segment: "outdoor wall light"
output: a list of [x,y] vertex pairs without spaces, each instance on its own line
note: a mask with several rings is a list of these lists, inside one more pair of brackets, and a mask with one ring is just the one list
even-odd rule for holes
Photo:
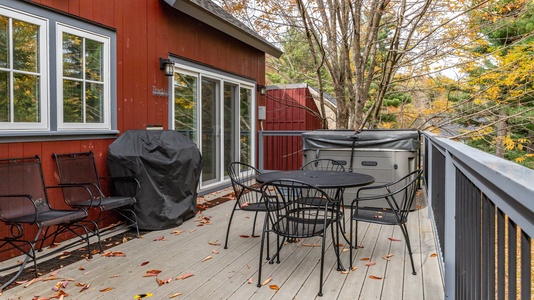
[[257,84],[259,85],[257,85],[257,90],[261,96],[264,96],[266,93],[266,86],[262,85]]
[[173,76],[174,70],[174,61],[173,63],[170,59],[160,58],[160,69],[163,70],[164,70],[164,75],[167,76]]

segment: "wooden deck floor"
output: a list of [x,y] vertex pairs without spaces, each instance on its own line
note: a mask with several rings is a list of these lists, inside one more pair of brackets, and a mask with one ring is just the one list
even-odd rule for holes
[[[319,238],[307,239],[300,242],[286,245],[281,252],[282,264],[263,264],[263,279],[272,278],[268,284],[260,288],[256,287],[260,238],[244,238],[239,235],[250,235],[250,231],[253,215],[243,212],[236,212],[232,226],[229,250],[209,243],[223,243],[228,217],[234,202],[230,201],[205,210],[202,216],[210,218],[211,225],[199,226],[201,218],[190,219],[178,228],[151,232],[138,239],[134,239],[108,250],[124,252],[125,257],[108,257],[97,255],[89,261],[85,260],[63,267],[56,276],[73,280],[62,290],[70,295],[64,299],[134,299],[135,295],[152,293],[151,299],[168,299],[180,292],[174,299],[346,299],[443,299],[444,295],[438,259],[431,254],[436,253],[432,228],[427,216],[427,208],[419,209],[409,215],[409,227],[417,273],[412,275],[404,241],[390,241],[390,237],[402,239],[402,235],[398,227],[361,224],[359,228],[359,244],[365,246],[357,250],[355,264],[358,268],[345,274],[336,271],[335,256],[330,243],[325,256],[325,270],[324,297],[318,297],[320,247],[310,247],[302,245],[321,243]],[[22,285],[4,292],[1,299],[31,299],[35,296],[49,297],[57,293],[51,290],[60,280],[33,283],[27,289]],[[157,277],[161,280],[174,278],[168,283],[159,286],[156,277],[143,277],[150,270],[161,270]],[[368,258],[377,264],[367,268],[361,258]],[[343,263],[348,266],[349,251],[341,253]],[[182,280],[174,279],[189,273],[194,275]],[[83,291],[79,284],[90,284],[89,288]],[[184,230],[179,236],[172,233],[176,230]],[[279,290],[270,289],[269,285],[277,285]],[[393,254],[389,261],[381,257]],[[383,279],[371,279],[371,274]]]

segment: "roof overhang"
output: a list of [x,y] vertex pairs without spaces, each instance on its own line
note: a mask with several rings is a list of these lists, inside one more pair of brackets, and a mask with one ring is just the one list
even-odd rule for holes
[[[251,29],[246,30],[237,26],[236,24],[233,24],[228,20],[200,5],[201,1],[181,0],[163,0],[168,4],[174,8],[208,25],[253,47],[277,58],[281,56],[283,52],[265,40],[264,40],[258,35],[253,33]],[[243,28],[246,25],[241,24]]]

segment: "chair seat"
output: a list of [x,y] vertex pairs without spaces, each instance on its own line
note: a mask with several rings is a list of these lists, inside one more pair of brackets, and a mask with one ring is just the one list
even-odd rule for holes
[[[124,196],[114,196],[102,198],[99,206],[101,210],[105,211],[115,209],[126,206],[132,205],[136,203],[136,199],[134,197]],[[98,199],[92,200],[94,201],[89,200],[82,202],[77,202],[75,206],[79,206],[86,207],[93,206],[98,203]]]
[[[37,214],[37,219],[35,223],[40,225],[44,227],[67,223],[85,218],[88,214],[82,210],[54,210],[52,211],[48,211]],[[32,223],[35,218],[35,214],[31,214],[9,219],[9,222],[14,223]]]
[[401,223],[397,218],[395,212],[389,209],[378,208],[374,207],[361,207],[354,211],[352,218],[353,220],[358,221],[364,221],[374,223],[390,225],[397,225],[405,222],[407,220],[401,220]]
[[246,211],[266,211],[266,206],[264,202],[259,202],[261,203],[252,203],[245,205],[241,205],[240,208],[241,210]]

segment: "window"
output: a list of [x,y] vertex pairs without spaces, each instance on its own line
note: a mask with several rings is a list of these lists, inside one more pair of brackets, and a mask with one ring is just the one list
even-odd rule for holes
[[116,96],[116,91],[111,88],[116,82],[116,70],[110,67],[116,59],[116,32],[112,29],[22,1],[10,1],[0,6],[0,137],[18,141],[25,141],[30,137],[39,136],[43,139],[53,139],[59,135],[81,136],[85,134],[100,134],[105,135],[116,134],[116,104],[113,100]]
[[110,129],[110,113],[109,84],[108,76],[109,70],[109,38],[104,37],[62,25],[58,25],[58,40],[61,44],[58,53],[58,105],[58,129]]
[[0,128],[12,130],[26,129],[39,130],[44,130],[48,129],[47,68],[46,47],[47,41],[46,31],[47,25],[46,20],[9,10],[0,7]]
[[253,133],[255,129],[254,116],[254,90],[255,82],[248,79],[229,74],[203,66],[197,66],[190,62],[178,60],[173,78],[173,99],[170,109],[172,123],[169,127],[184,134],[197,144],[202,153],[203,161],[201,184],[201,189],[222,183],[227,177],[226,168],[229,163],[235,161],[242,161],[250,164],[254,162],[253,151],[255,142]]

